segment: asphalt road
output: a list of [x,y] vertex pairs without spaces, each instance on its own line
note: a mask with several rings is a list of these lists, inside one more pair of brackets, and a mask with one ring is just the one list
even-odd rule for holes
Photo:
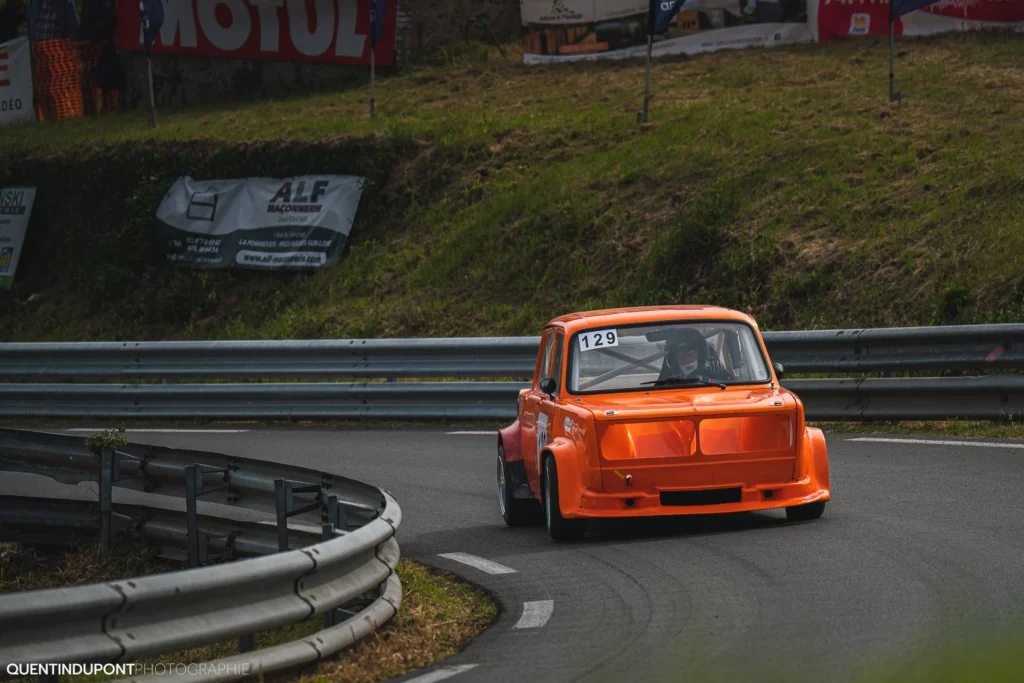
[[[508,530],[497,511],[494,435],[453,434],[426,428],[397,431],[374,430],[284,429],[225,434],[132,433],[129,440],[200,449],[293,463],[343,474],[387,489],[399,500],[404,516],[398,536],[404,556],[452,571],[492,592],[503,607],[498,621],[458,656],[406,679],[473,681],[849,680],[880,668],[895,676],[916,657],[965,638],[980,640],[1024,628],[1024,448],[853,441],[851,435],[829,434],[833,499],[821,520],[790,525],[779,512],[599,524],[578,544],[555,544],[542,527]],[[440,555],[463,552],[515,570],[495,575]]]

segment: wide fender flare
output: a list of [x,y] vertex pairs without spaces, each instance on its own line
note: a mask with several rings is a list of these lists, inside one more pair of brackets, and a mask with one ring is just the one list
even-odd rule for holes
[[499,430],[498,437],[498,445],[504,445],[505,459],[509,463],[523,460],[522,447],[522,441],[520,420],[517,418],[515,422],[509,426]]
[[819,489],[830,491],[830,477],[827,447],[823,431],[817,428],[807,427],[805,441],[809,458],[809,473]]
[[579,509],[582,499],[583,488],[581,480],[579,460],[576,442],[565,437],[556,437],[543,448],[542,455],[542,462],[546,459],[548,454],[554,457],[558,477],[559,507],[564,517],[575,516],[575,511]]

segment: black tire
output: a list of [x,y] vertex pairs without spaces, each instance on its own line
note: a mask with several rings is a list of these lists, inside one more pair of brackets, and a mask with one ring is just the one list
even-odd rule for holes
[[506,524],[510,527],[521,527],[536,524],[540,517],[540,509],[535,499],[515,499],[511,478],[509,476],[503,446],[499,444],[498,450],[497,475],[499,509]]
[[546,524],[550,537],[557,541],[574,541],[582,539],[586,531],[585,520],[579,519],[567,519],[562,516],[559,505],[557,470],[554,458],[550,455],[545,459],[543,474],[543,499]]
[[786,515],[788,520],[793,521],[808,521],[818,519],[823,515],[826,505],[826,500],[797,506],[791,506],[786,508]]

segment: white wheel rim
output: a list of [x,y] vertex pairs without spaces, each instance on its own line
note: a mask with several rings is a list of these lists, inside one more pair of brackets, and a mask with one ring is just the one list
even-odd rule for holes
[[505,476],[504,472],[503,459],[499,453],[497,468],[498,494],[499,507],[502,515],[505,516],[506,512],[505,485]]

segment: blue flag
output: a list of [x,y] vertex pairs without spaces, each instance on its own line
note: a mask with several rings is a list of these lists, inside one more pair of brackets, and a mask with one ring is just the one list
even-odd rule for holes
[[371,0],[371,30],[370,34],[371,48],[374,48],[383,35],[385,25],[387,18],[388,0]]
[[147,57],[151,56],[151,48],[155,37],[164,23],[164,11],[161,0],[140,0],[141,19],[145,51]]
[[928,5],[938,2],[940,0],[890,0],[889,5],[889,11],[890,21],[894,20],[899,17]]
[[671,20],[680,12],[686,0],[650,0],[648,19],[648,35],[659,35],[665,33]]

